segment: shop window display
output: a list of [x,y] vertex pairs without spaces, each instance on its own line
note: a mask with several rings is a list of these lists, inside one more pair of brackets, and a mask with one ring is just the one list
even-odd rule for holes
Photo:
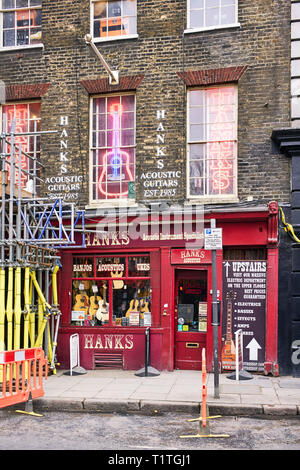
[[107,256],[83,257],[73,257],[73,263],[72,298],[71,323],[80,326],[151,326],[151,295],[150,272],[150,256],[129,256],[111,257]]

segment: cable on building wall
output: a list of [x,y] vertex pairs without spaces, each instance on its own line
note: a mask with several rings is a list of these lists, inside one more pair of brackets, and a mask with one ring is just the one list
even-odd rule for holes
[[281,207],[279,205],[279,209],[281,214],[281,220],[284,227],[283,227],[284,229],[292,239],[298,243],[300,243],[300,240],[295,234],[293,226],[285,221],[285,216],[283,211]]

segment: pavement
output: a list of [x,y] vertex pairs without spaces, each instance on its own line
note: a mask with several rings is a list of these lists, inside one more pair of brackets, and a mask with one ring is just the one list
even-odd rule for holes
[[[33,400],[32,404],[34,412],[43,411],[67,411],[117,413],[126,413],[130,412],[152,414],[166,412],[185,412],[193,414],[200,414],[202,399],[202,371],[186,371],[182,370],[164,371],[154,376],[137,376],[136,371],[114,370],[86,370],[79,368],[77,373],[68,371],[58,370],[43,380],[44,396]],[[287,376],[277,377],[252,374],[251,380],[231,380],[228,372],[219,375],[219,397],[215,397],[214,374],[208,374],[206,383],[208,411],[210,416],[217,414],[226,415],[260,415],[295,416],[300,415],[300,378],[296,378]]]

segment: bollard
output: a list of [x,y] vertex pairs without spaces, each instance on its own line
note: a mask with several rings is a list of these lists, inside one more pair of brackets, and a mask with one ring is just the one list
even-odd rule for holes
[[188,420],[188,422],[192,422],[199,421],[199,430],[198,434],[192,435],[182,435],[178,437],[183,438],[224,438],[231,437],[227,434],[211,434],[208,425],[207,420],[211,419],[220,418],[222,415],[209,416],[209,410],[207,404],[207,397],[206,378],[207,380],[206,361],[205,350],[203,347],[202,352],[202,401],[200,414],[200,418],[192,419]]
[[150,327],[145,328],[145,366],[137,372],[134,374],[137,376],[147,376],[145,377],[151,376],[155,376],[160,375],[159,371],[158,371],[153,367],[150,364]]

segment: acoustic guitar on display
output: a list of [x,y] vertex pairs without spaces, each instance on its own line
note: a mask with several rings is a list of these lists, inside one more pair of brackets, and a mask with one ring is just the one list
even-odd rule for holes
[[149,310],[149,302],[145,299],[144,298],[140,300],[140,305],[141,319],[145,318],[144,317],[144,313],[150,313]]
[[137,295],[135,292],[134,299],[131,300],[130,303],[129,307],[126,313],[126,317],[129,317],[131,312],[140,312],[140,303],[138,299],[137,300]]
[[84,314],[88,314],[89,306],[89,297],[85,294],[77,294],[75,298],[75,305],[73,306],[73,310],[76,311],[82,311],[86,313]]
[[103,284],[103,299],[100,300],[99,303],[98,309],[96,313],[96,317],[98,321],[102,323],[110,321],[109,320],[109,305],[106,300],[106,292],[107,288],[106,284]]
[[103,299],[99,296],[94,295],[90,297],[90,305],[89,312],[91,316],[91,320],[96,315],[97,311],[99,308],[99,301],[100,301]]
[[227,300],[227,314],[226,333],[225,340],[222,349],[221,356],[222,364],[223,368],[231,368],[235,363],[235,352],[236,350],[234,342],[232,338],[232,307],[233,301],[236,297],[236,292],[229,291],[226,296]]

